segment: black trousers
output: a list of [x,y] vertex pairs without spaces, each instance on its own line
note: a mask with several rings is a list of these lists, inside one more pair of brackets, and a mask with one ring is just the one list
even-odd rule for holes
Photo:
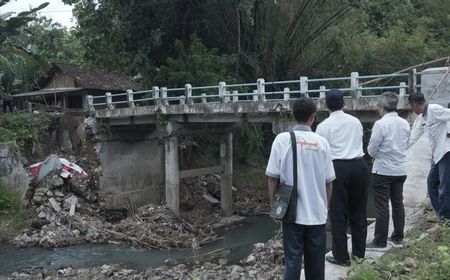
[[333,160],[336,175],[336,179],[333,183],[333,190],[330,205],[330,217],[332,237],[332,250],[334,258],[340,262],[345,262],[350,260],[347,243],[347,226],[350,225],[352,240],[352,253],[354,257],[364,258],[366,246],[367,228],[367,204],[369,177],[369,173],[367,164],[364,159],[356,159],[352,160]]
[[372,185],[375,195],[374,197],[375,201],[376,215],[375,236],[373,243],[380,246],[386,246],[389,226],[389,200],[391,200],[392,210],[392,215],[394,230],[391,236],[392,239],[396,241],[402,241],[404,236],[405,212],[403,202],[403,186],[407,176],[388,176],[376,174],[372,174]]
[[304,256],[305,276],[306,280],[320,280],[325,278],[325,264],[326,242],[326,225],[303,225],[292,223],[287,224],[283,222],[282,226],[283,236],[283,243],[285,262],[284,280],[299,280],[301,271],[302,256]]

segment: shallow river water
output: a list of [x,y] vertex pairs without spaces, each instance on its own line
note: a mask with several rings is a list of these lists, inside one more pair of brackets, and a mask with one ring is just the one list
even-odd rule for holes
[[[52,249],[36,248],[38,247],[17,249],[15,246],[0,244],[0,274],[9,274],[13,272],[34,267],[41,267],[51,269],[55,269],[68,266],[75,267],[97,266],[105,264],[125,264],[129,267],[139,269],[145,269],[149,267],[156,267],[162,265],[166,259],[170,259],[172,263],[177,263],[181,262],[187,258],[194,256],[193,249],[165,250],[149,250],[121,245],[103,244],[94,244],[78,245]],[[265,242],[271,238],[279,226],[266,216],[249,217],[242,225],[233,228],[223,234],[221,239],[205,245],[197,253],[201,255],[216,250],[226,248],[230,249],[231,253],[227,255],[228,262],[236,262],[250,254],[255,243],[261,242]]]

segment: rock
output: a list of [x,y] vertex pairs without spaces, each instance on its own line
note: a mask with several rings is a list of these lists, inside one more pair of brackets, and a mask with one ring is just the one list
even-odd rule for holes
[[260,250],[264,248],[265,244],[261,242],[254,244],[255,249]]
[[64,197],[64,194],[63,193],[59,191],[55,191],[54,195],[57,197]]
[[251,265],[255,264],[256,260],[256,257],[252,255],[249,255],[245,261],[245,264],[250,265]]
[[91,192],[88,186],[88,182],[82,176],[75,172],[72,178],[71,177],[69,182],[74,193],[75,193],[81,196],[87,200],[89,200],[90,196],[90,192]]
[[49,201],[51,205],[56,212],[61,212],[61,208],[59,204],[54,198],[50,198]]
[[46,217],[46,213],[42,211],[40,213],[39,211],[38,217],[41,218],[45,218]]
[[244,270],[241,266],[237,265],[234,265],[232,268],[231,274],[232,273],[240,273],[244,271]]
[[72,231],[73,235],[76,237],[78,237],[80,235],[80,231],[77,229],[76,229]]
[[229,262],[227,261],[229,260],[222,258],[218,260],[218,263],[221,265],[225,265]]
[[417,264],[415,260],[410,257],[406,257],[404,261],[405,268],[406,267],[412,269],[413,269],[417,268]]
[[[31,223],[31,227],[35,229],[40,229],[45,225],[49,223],[45,218],[45,214],[44,212],[44,217],[40,217],[39,219],[33,219]],[[43,213],[42,211],[41,213]]]
[[430,234],[435,232],[440,229],[440,225],[439,224],[435,224],[434,226],[426,230],[426,232]]
[[88,228],[88,229],[85,236],[86,239],[91,240],[91,241],[96,239],[99,235],[98,231],[96,230],[98,229],[92,228]]

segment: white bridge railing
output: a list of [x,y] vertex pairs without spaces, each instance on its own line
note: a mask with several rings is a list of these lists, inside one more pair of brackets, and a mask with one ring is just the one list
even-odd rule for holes
[[[87,95],[87,100],[90,110],[111,110],[117,108],[144,106],[188,104],[188,105],[200,103],[206,104],[219,103],[285,101],[294,100],[301,96],[305,96],[315,99],[324,99],[327,91],[333,88],[337,88],[347,93],[345,98],[357,99],[364,98],[377,98],[381,91],[398,91],[400,96],[406,96],[407,92],[414,92],[421,86],[417,84],[417,79],[422,73],[414,69],[408,73],[402,73],[371,75],[360,76],[358,72],[352,72],[349,77],[340,77],[311,79],[302,76],[299,80],[274,81],[268,82],[261,78],[254,83],[228,84],[219,81],[218,85],[192,87],[190,83],[181,88],[154,87],[148,90],[136,91],[128,90],[122,93],[113,93],[108,92],[104,95],[96,96]],[[372,83],[388,80],[383,86],[366,86]]]

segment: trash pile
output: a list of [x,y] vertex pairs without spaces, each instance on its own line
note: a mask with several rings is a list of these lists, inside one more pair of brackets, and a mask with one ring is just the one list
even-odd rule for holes
[[149,205],[135,209],[131,208],[127,210],[128,217],[115,223],[108,222],[101,212],[98,200],[98,192],[90,183],[88,174],[79,166],[66,159],[51,154],[45,161],[30,165],[30,170],[34,177],[28,196],[32,214],[31,226],[13,240],[13,243],[20,247],[40,246],[45,247],[57,247],[83,243],[125,243],[147,248],[191,248],[193,241],[203,244],[216,239],[217,237],[209,223],[203,223],[201,219],[190,216],[189,220],[176,215],[166,207],[162,206]]

